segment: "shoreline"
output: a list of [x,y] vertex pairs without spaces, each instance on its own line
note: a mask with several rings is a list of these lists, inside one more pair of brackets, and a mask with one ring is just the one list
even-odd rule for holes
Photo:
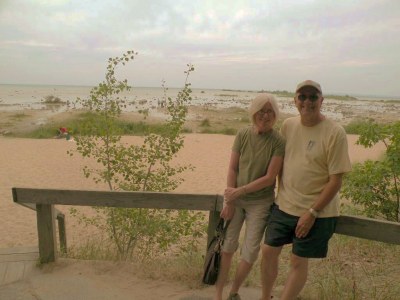
[[[55,126],[55,130],[65,126],[64,122],[75,117],[83,110],[77,106],[76,101],[78,97],[84,99],[88,97],[91,87],[57,86],[20,86],[16,85],[0,91],[0,135],[11,135],[15,133],[22,133],[51,124]],[[254,91],[219,89],[205,89],[195,88],[190,95],[191,99],[187,104],[188,112],[186,124],[194,132],[200,132],[201,122],[206,119],[216,128],[230,127],[236,129],[243,126],[245,122],[249,123],[249,117],[246,111],[250,103],[260,91]],[[363,100],[346,95],[326,95],[322,107],[322,111],[327,117],[344,126],[355,120],[365,120],[370,119],[380,123],[399,121],[400,105],[400,100],[371,99]],[[149,115],[146,121],[157,123],[163,121],[167,117],[163,105],[163,100],[166,96],[175,99],[177,92],[182,89],[176,88],[167,89],[164,94],[163,87],[157,88],[133,88],[130,92],[122,93],[121,98],[126,100],[121,117],[122,119],[136,122],[143,121],[143,116],[138,112],[142,109],[149,109]],[[299,114],[293,103],[293,94],[287,92],[278,94],[274,94],[277,100],[281,114],[278,122],[288,117]],[[50,96],[60,101],[58,103],[44,103]]]
[[[86,110],[72,109],[65,108],[66,105],[47,105],[45,109],[40,109],[26,108],[19,110],[2,110],[0,106],[0,136],[15,135],[20,135],[40,128],[43,126],[54,126],[54,132],[60,127],[65,127],[65,123],[77,118],[80,113]],[[386,103],[382,102],[376,103],[372,106],[365,105],[364,101],[344,101],[328,99],[323,102],[323,114],[343,126],[347,125],[353,121],[360,121],[372,120],[378,123],[389,123],[398,121],[400,112],[400,103]],[[229,128],[238,129],[250,123],[247,111],[247,107],[250,100],[246,100],[246,103],[233,102],[225,107],[219,107],[215,104],[193,105],[188,105],[188,115],[185,123],[185,127],[194,133],[199,133],[207,129],[201,124],[206,119],[211,125],[212,129],[220,130],[224,128]],[[121,120],[132,122],[162,123],[167,116],[165,108],[153,107],[148,117],[144,118],[143,114],[136,111],[125,111],[120,115]],[[283,120],[288,117],[294,116],[298,114],[293,104],[293,99],[287,98],[278,98],[279,107],[281,112],[278,122]]]

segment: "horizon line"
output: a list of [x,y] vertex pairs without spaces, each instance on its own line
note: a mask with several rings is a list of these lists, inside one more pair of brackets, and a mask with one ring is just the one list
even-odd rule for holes
[[[366,97],[380,98],[385,98],[385,100],[400,100],[400,96],[390,95],[366,94],[355,93],[341,92],[327,92],[322,94],[327,96],[331,95],[332,96],[336,95],[341,96]],[[67,84],[45,84],[39,83],[41,84],[33,83],[0,83],[0,85],[28,86],[44,86],[49,87],[53,86],[66,87],[85,87],[90,88],[98,85],[89,85]],[[216,90],[235,91],[258,92],[264,91],[267,92],[282,92],[295,93],[289,90],[272,90],[256,89],[258,90],[250,89],[245,89],[223,88],[219,88],[197,87],[192,87],[192,89],[201,90]],[[162,89],[162,86],[130,86],[133,88],[158,88]],[[166,87],[166,89],[182,89],[182,87]]]

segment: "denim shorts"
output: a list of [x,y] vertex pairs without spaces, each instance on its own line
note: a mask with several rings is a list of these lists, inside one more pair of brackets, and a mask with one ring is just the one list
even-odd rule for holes
[[299,217],[288,214],[280,210],[277,205],[272,205],[271,212],[267,225],[264,242],[267,245],[274,247],[280,247],[286,244],[292,243],[292,253],[300,257],[311,258],[323,258],[327,256],[328,247],[328,243],[334,232],[338,217],[317,218],[308,235],[303,238],[297,238],[295,235],[295,231]]

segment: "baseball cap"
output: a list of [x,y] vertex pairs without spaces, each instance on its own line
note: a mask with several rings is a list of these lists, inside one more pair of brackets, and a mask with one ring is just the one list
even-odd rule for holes
[[296,89],[296,93],[302,88],[306,86],[311,86],[318,90],[322,95],[322,90],[320,84],[314,81],[310,80],[306,80],[298,84]]

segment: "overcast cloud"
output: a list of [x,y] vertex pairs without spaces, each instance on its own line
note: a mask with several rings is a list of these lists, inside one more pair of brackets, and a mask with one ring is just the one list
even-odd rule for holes
[[199,88],[222,88],[256,90],[293,90],[297,83],[305,79],[313,79],[320,82],[325,91],[352,94],[383,95],[400,97],[400,0],[349,0],[225,1],[149,0],[145,1],[123,0],[0,0],[0,83],[32,84],[95,85],[104,79],[106,60],[131,49],[140,52],[134,62],[125,67],[120,73],[134,86],[159,86],[164,78],[169,86],[182,86],[184,79],[183,72],[188,62],[194,64],[196,69],[191,79],[193,86]]

